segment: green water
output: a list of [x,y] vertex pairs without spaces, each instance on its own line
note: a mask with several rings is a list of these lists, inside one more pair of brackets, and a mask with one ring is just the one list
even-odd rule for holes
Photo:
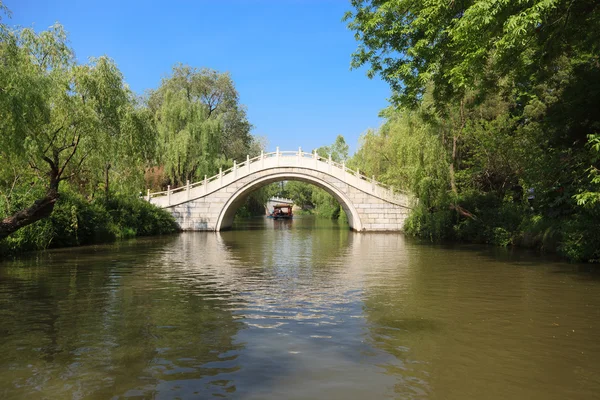
[[357,234],[333,223],[306,217],[291,221],[253,220],[224,233],[195,233],[109,245],[48,252],[0,264],[0,399],[162,399],[185,398],[278,399],[588,399],[600,397],[600,275],[591,268],[552,261],[521,252],[506,252],[491,248],[434,246],[415,242],[399,234]]

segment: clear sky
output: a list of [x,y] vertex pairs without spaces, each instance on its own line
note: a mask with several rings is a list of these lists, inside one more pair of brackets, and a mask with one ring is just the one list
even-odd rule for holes
[[69,33],[69,39],[79,61],[86,62],[89,57],[106,55],[114,59],[131,88],[141,95],[145,90],[158,87],[161,78],[169,74],[172,66],[178,62],[230,72],[240,96],[241,103],[247,105],[249,121],[254,125],[253,134],[267,136],[269,150],[273,151],[277,145],[283,150],[302,148],[307,151],[333,142],[338,134],[343,134],[352,151],[356,150],[359,136],[368,128],[377,128],[381,123],[377,113],[386,106],[391,89],[378,78],[369,81],[364,70],[349,70],[351,54],[358,47],[352,33],[341,20],[345,11],[350,9],[350,2],[342,0],[184,0],[158,1],[16,0],[2,0],[14,15],[5,21],[9,25],[18,25],[43,30],[58,20]]

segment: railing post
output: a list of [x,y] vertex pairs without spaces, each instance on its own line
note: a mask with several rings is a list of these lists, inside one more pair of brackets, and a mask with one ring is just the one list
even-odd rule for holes
[[207,187],[208,183],[207,179],[207,175],[205,175],[204,178],[204,192],[206,195],[207,191]]
[[315,165],[315,169],[318,169],[318,158],[316,148],[313,152],[313,156],[315,163],[314,161]]
[[170,185],[168,185],[167,190],[167,194],[168,204],[166,205],[170,205],[171,203],[171,189]]
[[149,203],[151,198],[150,195],[150,189],[147,189],[147,200]]
[[374,193],[375,189],[375,177],[373,174],[371,182],[372,184],[372,190]]
[[250,173],[250,158],[248,154],[246,160],[247,168],[247,172]]
[[298,161],[298,165],[300,165],[302,151],[300,146],[299,148],[298,151],[298,158],[297,156]]
[[189,201],[190,197],[190,183],[189,178],[186,182],[186,186],[187,198]]
[[279,166],[280,162],[280,156],[279,147],[276,147],[276,165]]
[[329,153],[329,157],[328,161],[329,165],[329,173],[331,173],[332,169],[332,157],[331,153]]
[[343,161],[342,164],[342,176],[344,181],[346,181],[346,172],[345,161]]
[[233,166],[233,175],[234,179],[237,178],[237,164],[235,160],[234,159]]
[[222,186],[222,182],[223,174],[222,167],[220,167],[219,172],[219,184],[220,188]]
[[264,167],[264,151],[261,150],[261,156],[260,154],[261,164],[261,169],[265,168]]

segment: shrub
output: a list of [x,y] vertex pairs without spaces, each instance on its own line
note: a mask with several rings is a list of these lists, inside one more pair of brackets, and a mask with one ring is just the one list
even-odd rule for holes
[[600,220],[598,206],[595,210],[584,210],[573,217],[567,220],[562,223],[562,237],[558,247],[558,253],[573,261],[596,262],[600,262],[600,229],[598,223]]
[[57,202],[52,214],[47,218],[25,227],[19,230],[0,242],[0,254],[7,254],[35,250],[110,242],[119,239],[129,238],[137,236],[158,235],[176,232],[178,227],[172,216],[167,212],[138,198],[129,196],[114,196],[107,202],[100,200],[89,202],[80,196],[70,191],[65,191]]

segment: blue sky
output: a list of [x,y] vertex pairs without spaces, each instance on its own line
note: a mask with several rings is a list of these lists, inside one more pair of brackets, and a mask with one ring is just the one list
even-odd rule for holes
[[243,104],[247,105],[249,121],[255,126],[253,133],[267,137],[269,151],[278,146],[283,150],[302,148],[306,150],[333,143],[337,134],[342,134],[354,152],[360,135],[368,128],[377,128],[381,123],[377,113],[388,105],[389,87],[378,78],[370,80],[365,76],[365,69],[349,71],[350,57],[358,44],[341,19],[345,11],[350,9],[349,2],[342,0],[253,0],[239,1],[172,0],[167,2],[103,1],[66,0],[62,1],[4,0],[4,4],[13,12],[12,18],[4,21],[9,25],[32,26],[37,30],[43,30],[58,20],[68,32],[71,44],[79,61],[84,62],[91,56],[107,55],[115,60],[133,91],[141,94],[147,89],[158,87],[161,78],[168,75],[173,64],[180,62],[197,67],[207,67],[231,74]]

